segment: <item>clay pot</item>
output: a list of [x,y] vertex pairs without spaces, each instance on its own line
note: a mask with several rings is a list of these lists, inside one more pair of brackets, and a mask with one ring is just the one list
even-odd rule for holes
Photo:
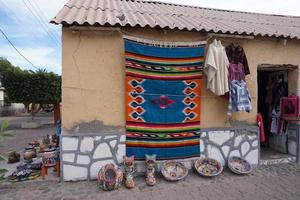
[[32,147],[26,147],[24,152],[23,155],[24,159],[29,161],[33,160],[31,159],[36,157],[36,149]]
[[15,151],[11,152],[10,151],[8,158],[8,162],[9,164],[19,162],[20,160],[20,153],[19,153]]

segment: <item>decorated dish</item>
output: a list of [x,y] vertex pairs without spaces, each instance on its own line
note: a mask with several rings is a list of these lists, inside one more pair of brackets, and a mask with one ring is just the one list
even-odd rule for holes
[[252,170],[252,168],[249,162],[246,160],[239,157],[233,156],[234,157],[230,157],[228,161],[228,166],[231,171],[237,174],[249,174]]
[[188,171],[186,167],[185,167],[183,163],[175,161],[168,161],[164,163],[161,169],[161,171],[163,175],[165,178],[166,179],[170,181],[176,181],[180,180],[184,178],[188,175]]
[[196,160],[194,164],[194,167],[199,174],[203,176],[210,177],[216,176],[220,174],[223,170],[223,168],[220,162],[214,159],[210,158],[201,158],[197,160]]

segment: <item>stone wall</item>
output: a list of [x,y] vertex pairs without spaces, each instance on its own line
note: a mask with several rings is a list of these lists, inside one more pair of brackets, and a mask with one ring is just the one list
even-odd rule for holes
[[250,126],[244,127],[242,126],[238,128],[218,129],[203,129],[201,135],[200,140],[200,149],[203,156],[218,159],[224,166],[229,157],[234,156],[238,156],[244,158],[254,165],[257,165],[259,161],[259,146],[258,128],[254,126],[254,127]]
[[111,134],[98,136],[94,134],[84,134],[84,136],[80,134],[75,134],[66,136],[62,136],[61,141],[61,163],[63,178],[65,180],[86,180],[95,179],[101,166],[102,166],[108,163],[112,163],[119,164],[122,160],[122,158],[125,153],[125,135],[119,133],[114,135]]
[[[125,137],[124,133],[106,134],[100,136],[94,133],[86,134],[74,134],[62,135],[61,142],[61,158],[62,176],[64,181],[77,180],[87,180],[96,179],[98,172],[103,165],[111,162],[119,165],[121,164],[123,155],[125,155]],[[251,128],[245,127],[241,128],[219,129],[203,129],[200,138],[200,146],[201,156],[215,158],[225,165],[229,156],[239,156],[247,159],[250,163],[255,165],[258,164],[259,158],[259,147],[258,130],[255,126]],[[137,172],[144,172],[145,170],[143,160],[136,163]],[[191,164],[193,159],[186,159],[181,161],[189,168],[193,166]],[[162,163],[163,162],[158,162],[158,171]]]

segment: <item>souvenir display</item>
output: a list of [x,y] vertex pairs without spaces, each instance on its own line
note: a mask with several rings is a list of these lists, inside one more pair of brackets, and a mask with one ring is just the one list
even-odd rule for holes
[[39,141],[35,140],[32,141],[28,143],[28,144],[34,147],[36,147],[40,145]]
[[36,157],[36,150],[33,146],[29,146],[25,148],[23,155],[24,159],[29,161],[33,160],[31,159]]
[[252,168],[249,162],[244,159],[243,159],[239,157],[233,156],[228,159],[228,166],[231,171],[237,174],[249,174],[252,170]]
[[156,154],[152,155],[145,154],[147,155],[145,155],[146,161],[145,160],[146,166],[146,184],[150,186],[152,186],[156,184],[155,171]]
[[161,171],[165,179],[171,181],[176,181],[180,180],[184,178],[188,175],[188,171],[186,167],[185,167],[183,163],[175,161],[168,161],[164,163],[161,169]]
[[44,166],[48,167],[56,165],[56,163],[58,160],[59,154],[56,150],[55,148],[48,148],[50,149],[45,149],[42,155],[42,162]]
[[27,163],[21,163],[18,167],[17,165],[17,170],[14,172],[9,176],[8,177],[8,181],[15,182],[25,181],[34,179],[40,176],[40,175],[39,171],[31,170]]
[[42,163],[42,159],[40,158],[33,158],[32,162],[28,164],[30,168],[30,169],[39,170],[41,169]]
[[19,153],[15,151],[11,152],[10,152],[8,156],[8,162],[9,164],[19,162],[20,160],[20,153]]
[[123,172],[118,167],[111,163],[109,164],[107,164],[101,168],[98,174],[98,186],[104,190],[109,190],[107,191],[115,190],[119,188],[123,180]]
[[220,162],[214,159],[210,158],[201,158],[197,160],[196,160],[194,164],[194,167],[199,174],[203,176],[210,177],[216,176],[220,174],[223,170],[223,168]]
[[134,167],[134,156],[129,157],[123,156],[124,171],[125,185],[126,187],[130,189],[135,187],[135,183],[133,179]]

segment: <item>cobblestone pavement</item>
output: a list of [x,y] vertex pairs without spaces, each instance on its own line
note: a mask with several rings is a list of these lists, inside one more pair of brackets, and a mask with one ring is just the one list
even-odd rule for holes
[[56,181],[44,181],[40,180],[36,181],[19,183],[7,183],[9,182],[0,183],[0,200],[27,199],[49,199],[53,200],[58,199],[94,199],[111,199],[141,199],[145,200],[176,199],[183,199],[187,200],[192,199],[214,200],[212,199],[232,200],[241,199],[246,200],[251,199],[266,200],[270,199],[279,200],[296,200],[300,199],[300,165],[296,164],[281,164],[283,165],[261,166],[254,170],[251,175],[243,176],[235,175],[226,170],[219,176],[214,178],[207,178],[199,177],[194,171],[190,171],[189,176],[184,180],[177,182],[167,182],[160,177],[156,186],[151,187],[147,187],[142,176],[136,177],[137,186],[133,189],[129,190],[123,187],[116,191],[108,192],[100,190],[97,186],[95,181],[69,182],[59,183]]

